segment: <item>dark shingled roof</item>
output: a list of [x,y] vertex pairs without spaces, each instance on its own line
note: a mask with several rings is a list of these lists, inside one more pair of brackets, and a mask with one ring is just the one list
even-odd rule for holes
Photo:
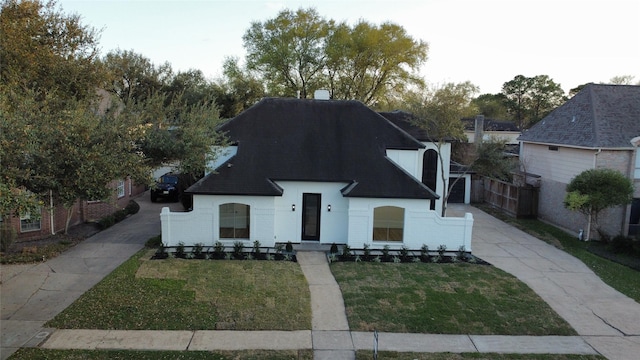
[[438,196],[386,157],[385,149],[402,149],[415,150],[425,147],[421,143],[377,113],[357,101],[309,100],[286,98],[266,98],[220,127],[238,147],[237,154],[217,169],[217,173],[212,173],[192,186],[187,191],[194,194],[256,195],[279,196],[283,191],[274,181],[299,181],[344,182],[349,184],[342,191],[344,196],[359,197],[436,199]]
[[380,112],[380,116],[381,115],[403,130],[416,139],[420,141],[428,142],[432,141],[427,130],[415,125],[415,119],[414,115],[400,110],[396,110],[391,112]]
[[518,139],[522,141],[592,148],[628,148],[632,147],[630,140],[640,135],[640,86],[589,84],[569,100],[522,134]]

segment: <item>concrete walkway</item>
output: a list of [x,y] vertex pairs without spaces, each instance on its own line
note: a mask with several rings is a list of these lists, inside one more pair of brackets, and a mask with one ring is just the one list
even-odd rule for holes
[[[150,204],[146,195],[139,199],[140,213],[94,236],[56,258],[41,264],[2,269],[1,300],[1,338],[0,359],[6,359],[21,346],[40,346],[45,348],[207,350],[272,349],[313,349],[315,359],[354,359],[356,350],[373,348],[373,333],[350,332],[340,290],[330,271],[326,258],[322,252],[298,252],[298,260],[310,286],[312,313],[312,330],[290,332],[274,331],[139,331],[42,329],[42,325],[52,318],[142,247],[146,240],[160,232],[158,215],[163,204]],[[450,215],[467,211],[474,214],[473,252],[478,256],[523,280],[574,327],[580,336],[569,337],[549,336],[544,337],[410,334],[379,333],[379,350],[429,352],[491,352],[528,354],[541,353],[601,354],[610,359],[636,359],[640,348],[640,305],[604,284],[582,263],[569,255],[502,222],[473,207],[455,206],[450,208]]]

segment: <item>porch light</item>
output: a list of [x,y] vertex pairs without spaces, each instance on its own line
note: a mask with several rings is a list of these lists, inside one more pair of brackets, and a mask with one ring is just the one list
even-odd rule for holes
[[327,211],[330,212],[331,210],[331,206],[329,203],[327,206]]
[[291,210],[294,211],[295,211],[295,204],[292,204],[291,206]]

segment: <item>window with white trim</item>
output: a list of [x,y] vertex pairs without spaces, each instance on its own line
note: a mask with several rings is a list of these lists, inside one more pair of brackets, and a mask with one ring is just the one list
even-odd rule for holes
[[404,215],[405,209],[400,207],[392,206],[383,206],[374,208],[373,237],[372,241],[395,241],[402,242],[403,240],[404,224]]
[[40,218],[36,219],[32,217],[30,213],[27,213],[21,216],[20,217],[20,229],[21,233],[35,231],[39,231],[41,228],[41,223]]
[[121,198],[125,196],[125,181],[123,180],[118,180],[117,185],[117,194],[118,198]]
[[219,205],[219,237],[222,239],[250,239],[250,206],[248,205],[237,203],[228,203]]

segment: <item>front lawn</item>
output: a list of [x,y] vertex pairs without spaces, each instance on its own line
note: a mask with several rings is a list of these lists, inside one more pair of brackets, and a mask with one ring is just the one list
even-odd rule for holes
[[288,359],[295,360],[313,360],[313,350],[270,351],[266,350],[226,351],[217,351],[213,352],[203,351],[144,351],[122,350],[56,350],[33,348],[22,348],[11,357],[12,359],[29,360],[43,359],[52,360],[173,360],[177,359],[184,360],[237,360],[241,359],[264,360],[284,360]]
[[136,254],[52,320],[47,323],[47,327],[74,329],[165,330],[302,330],[311,328],[311,312],[309,287],[298,263],[273,261],[221,261],[176,259],[158,260],[148,260],[153,252],[147,249]]
[[331,263],[331,269],[342,290],[351,331],[370,331],[444,334],[557,335],[576,335],[575,331],[562,319],[532,290],[516,278],[492,266],[464,264],[436,264],[406,263],[402,264],[353,262]]

